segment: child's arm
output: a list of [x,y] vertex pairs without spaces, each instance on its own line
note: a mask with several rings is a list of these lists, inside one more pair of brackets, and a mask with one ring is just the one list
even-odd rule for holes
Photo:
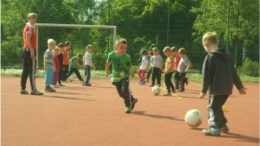
[[79,57],[75,62],[77,67],[80,68],[81,66],[79,61]]
[[209,56],[206,56],[204,61],[203,66],[202,72],[203,76],[202,88],[201,93],[200,92],[199,98],[204,98],[206,94],[212,79],[213,70],[212,66],[213,67],[211,62]]
[[133,79],[134,77],[135,73],[133,68],[131,66],[130,69],[130,74]]
[[232,66],[232,73],[233,71],[232,76],[233,74],[234,83],[236,87],[239,91],[240,94],[246,94],[246,90],[245,92],[246,89],[243,85],[240,78],[237,73],[233,65]]
[[188,71],[191,66],[192,68],[192,66],[191,62],[189,62],[185,70],[186,73]]

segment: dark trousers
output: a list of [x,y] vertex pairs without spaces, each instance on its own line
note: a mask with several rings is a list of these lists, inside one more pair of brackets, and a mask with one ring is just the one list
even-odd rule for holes
[[155,84],[155,80],[157,80],[157,84],[160,85],[161,85],[161,70],[159,68],[155,67],[153,68],[152,69],[152,83],[153,87]]
[[174,78],[175,86],[176,90],[179,90],[179,73],[180,72],[176,71],[174,73]]
[[61,68],[59,74],[58,83],[61,84],[63,77],[63,68]]
[[85,83],[89,83],[89,82],[91,75],[91,67],[88,65],[86,65],[85,68]]
[[175,92],[175,89],[173,84],[171,80],[173,72],[172,72],[165,74],[165,83],[167,90],[168,93]]
[[36,89],[35,78],[35,74],[36,62],[35,58],[34,60],[31,58],[30,51],[29,49],[24,49],[23,54],[23,58],[24,60],[23,65],[23,69],[21,77],[21,89],[24,90],[26,89],[26,85],[28,77],[30,78],[31,89],[32,91]]
[[72,75],[74,73],[75,73],[77,77],[80,81],[84,81],[83,80],[80,74],[78,69],[76,68],[71,68],[70,67],[69,72],[66,77],[65,80],[67,80],[71,74]]
[[151,73],[152,73],[152,68],[150,68],[147,73],[147,75],[146,80],[149,81]]
[[225,103],[229,96],[230,95],[219,95],[217,96],[210,96],[209,98],[208,113],[209,111],[208,122],[210,127],[222,128],[227,122],[227,120],[224,115],[224,113],[222,109],[222,107]]
[[175,85],[176,83],[176,88],[181,90],[182,91],[183,91],[186,89],[184,88],[185,80],[186,73],[182,73],[178,72],[178,78],[176,80]]
[[129,80],[127,79],[123,79],[119,82],[113,82],[113,85],[115,85],[118,93],[120,97],[124,99],[125,106],[128,107],[132,104],[132,101],[134,101],[134,98],[130,91],[129,86]]
[[66,78],[69,72],[69,65],[63,65],[64,69],[63,74],[63,81],[64,81],[68,78]]

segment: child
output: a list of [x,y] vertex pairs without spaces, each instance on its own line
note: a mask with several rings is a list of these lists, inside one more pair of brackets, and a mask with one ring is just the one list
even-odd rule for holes
[[163,62],[161,55],[160,56],[158,48],[154,47],[153,50],[153,57],[152,55],[150,62],[151,60],[152,72],[152,84],[149,86],[154,86],[155,84],[155,78],[157,81],[157,85],[159,85],[160,87],[161,83],[161,73]]
[[73,73],[75,73],[78,79],[83,82],[83,80],[81,76],[79,71],[80,65],[80,59],[82,58],[82,54],[78,53],[77,54],[77,55],[72,57],[69,61],[70,63],[69,68],[69,72],[65,78],[65,82]]
[[191,63],[189,59],[186,54],[186,52],[184,48],[180,48],[179,51],[178,51],[181,58],[180,62],[179,63],[177,69],[177,73],[178,71],[179,77],[177,79],[176,83],[176,87],[179,87],[180,89],[176,91],[180,92],[184,92],[185,90],[184,86],[186,73],[189,69],[191,67]]
[[54,51],[53,49],[54,59],[54,75],[52,84],[54,88],[58,88],[59,86],[57,84],[58,78],[59,80],[60,67],[59,56],[58,58],[59,52],[59,48],[57,47],[55,47]]
[[83,61],[85,65],[85,80],[83,84],[85,86],[91,86],[91,84],[89,82],[91,75],[91,67],[94,67],[94,65],[92,61],[92,56],[93,48],[91,44],[89,44],[88,46],[87,44],[86,51],[86,52],[83,58]]
[[148,59],[149,63],[147,69],[148,67],[148,74],[147,72],[146,82],[149,82],[150,76],[152,71],[151,62],[150,60],[153,55],[152,51],[149,51],[148,54]]
[[133,97],[133,96],[129,88],[129,79],[130,73],[133,78],[134,76],[134,72],[132,68],[131,67],[131,62],[130,57],[127,53],[126,55],[127,45],[127,41],[124,39],[120,39],[116,42],[116,46],[115,51],[110,52],[108,55],[107,61],[106,64],[106,72],[108,76],[110,73],[109,67],[112,65],[112,84],[116,86],[117,91],[120,97],[124,98],[125,108],[126,106],[125,111],[127,113],[132,113],[130,112],[134,109],[136,102],[137,104],[137,99]]
[[173,47],[171,49],[171,53],[174,58],[173,69],[174,74],[174,78],[176,89],[177,90],[179,90],[179,83],[177,82],[179,79],[179,74],[177,70],[178,65],[181,58],[179,54],[178,55],[178,51],[177,48]]
[[62,81],[64,69],[63,62],[63,56],[62,52],[64,51],[64,44],[61,43],[58,45],[59,49],[59,54],[58,54],[60,69],[59,76],[58,80],[59,86],[64,86],[61,81]]
[[205,58],[203,65],[203,71],[202,69],[203,76],[203,80],[202,89],[199,98],[204,98],[209,89],[209,103],[208,108],[209,116],[208,121],[210,128],[202,130],[205,135],[215,136],[219,136],[221,132],[228,133],[229,130],[226,124],[227,122],[223,112],[222,107],[225,103],[229,96],[232,92],[233,84],[235,85],[241,94],[246,94],[245,89],[240,79],[235,70],[232,62],[225,49],[219,49],[218,44],[218,40],[216,32],[207,32],[202,39],[202,43],[205,50],[208,54]]
[[71,47],[71,43],[68,41],[66,41],[64,45],[65,45],[65,50],[63,52],[63,63],[64,69],[63,76],[63,80],[64,82],[69,71],[69,64],[70,64],[69,60],[70,56],[70,52],[69,52]]
[[47,48],[44,54],[44,62],[45,78],[45,84],[46,86],[45,91],[48,92],[55,92],[56,90],[52,89],[50,85],[51,85],[53,80],[54,64],[54,59],[53,52],[52,52],[56,46],[56,44],[55,40],[51,39],[48,39],[47,43],[48,45],[48,50]]
[[145,83],[145,74],[149,63],[148,59],[147,52],[146,50],[142,50],[141,53],[142,57],[142,61],[138,71],[138,76],[139,74],[140,79],[139,83],[142,85],[146,84]]
[[163,95],[166,96],[171,96],[171,92],[173,92],[174,94],[175,90],[173,84],[171,80],[173,72],[173,68],[174,58],[172,54],[171,55],[171,51],[170,46],[169,48],[168,46],[164,48],[163,52],[164,54],[167,58],[165,64],[165,70],[164,68],[165,76],[165,84],[167,88],[167,94]]

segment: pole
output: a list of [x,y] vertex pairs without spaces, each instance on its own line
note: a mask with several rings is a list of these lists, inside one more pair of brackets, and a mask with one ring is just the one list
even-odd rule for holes
[[38,57],[39,43],[39,27],[36,26],[36,73],[38,71],[39,67],[39,61]]
[[230,4],[230,0],[228,0],[228,4],[227,13],[227,42],[226,51],[229,52],[229,18]]
[[168,0],[167,7],[168,11],[167,20],[167,45],[169,45],[169,31],[170,27],[169,29],[170,21],[170,13],[169,6],[170,0]]
[[113,51],[115,49],[116,45],[116,39],[117,27],[115,27],[114,30],[113,43]]

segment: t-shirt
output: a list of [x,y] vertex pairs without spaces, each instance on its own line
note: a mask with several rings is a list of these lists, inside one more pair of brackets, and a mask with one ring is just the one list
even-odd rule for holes
[[177,71],[181,73],[184,73],[187,66],[190,62],[189,58],[186,56],[185,56],[182,58],[181,59],[178,65]]
[[63,64],[65,65],[69,65],[70,64],[69,57],[69,51],[65,50],[63,52]]
[[144,56],[143,55],[141,64],[139,68],[141,70],[146,70],[148,66],[149,63],[148,56]]
[[54,58],[53,53],[49,48],[47,49],[46,50],[44,54],[44,56],[45,62],[44,62],[46,66],[45,65],[46,70],[53,70],[54,68]]
[[114,51],[113,51],[108,54],[108,58],[107,61],[111,63],[112,67],[112,82],[119,82],[123,79],[125,78],[129,78],[130,74],[131,60],[129,55],[127,54],[121,55],[123,56],[118,56],[116,52]]
[[86,52],[84,56],[83,55],[83,60],[85,65],[93,66],[92,57],[92,53]]
[[35,49],[36,47],[36,33],[34,29],[34,26],[29,23],[26,23],[26,24],[23,30],[23,43],[24,43],[23,47],[25,48],[29,48],[29,45],[27,41],[27,33],[30,33],[31,37],[30,38],[31,43],[31,47]]
[[162,59],[161,55],[153,55],[150,60],[151,64],[152,67],[161,68],[162,68],[162,63],[163,59]]
[[170,66],[169,72],[173,72],[173,64],[174,62],[172,58],[168,57],[167,58],[165,64],[165,73]]
[[177,70],[178,66],[179,63],[181,59],[180,55],[177,54],[174,59],[174,63],[173,68],[175,70]]
[[72,68],[79,68],[79,67],[76,62],[79,62],[79,60],[77,56],[73,56],[69,61],[70,62],[69,67]]
[[54,55],[54,63],[56,71],[57,72],[61,71],[60,70],[60,66],[59,57],[57,54],[55,57]]

